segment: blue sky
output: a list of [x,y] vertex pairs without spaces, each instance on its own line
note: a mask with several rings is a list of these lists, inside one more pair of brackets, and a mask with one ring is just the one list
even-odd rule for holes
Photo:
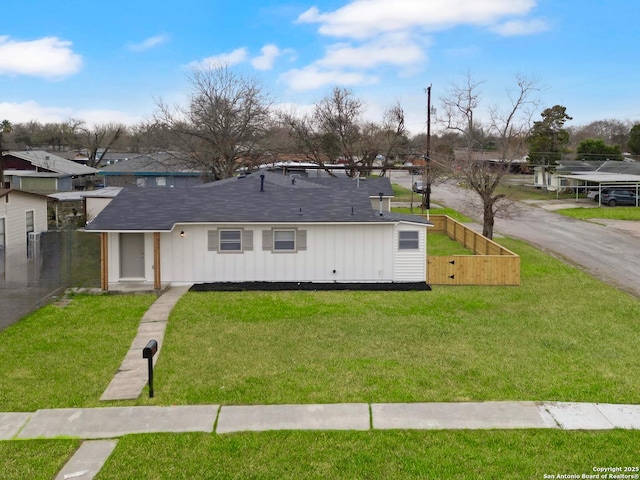
[[174,2],[141,0],[100,2],[68,0],[14,2],[0,29],[0,117],[16,123],[28,121],[59,122],[71,118],[82,119],[91,124],[113,122],[132,124],[151,118],[159,98],[168,103],[182,103],[189,90],[188,73],[193,66],[225,61],[237,73],[256,76],[277,105],[297,106],[301,111],[327,94],[334,85],[348,87],[367,104],[367,117],[378,121],[387,107],[399,102],[406,111],[408,127],[413,134],[426,131],[426,87],[432,84],[432,103],[436,108],[453,83],[462,82],[467,72],[481,84],[483,107],[506,105],[517,74],[537,80],[541,86],[539,111],[560,103],[574,119],[570,124],[579,125],[610,118],[640,123],[640,65],[638,61],[640,2],[616,0],[334,0],[255,1],[185,0]]

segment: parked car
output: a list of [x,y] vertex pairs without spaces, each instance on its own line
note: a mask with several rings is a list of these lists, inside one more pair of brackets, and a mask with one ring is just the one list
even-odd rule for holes
[[[600,193],[605,194],[609,194],[613,189],[608,187],[603,189],[596,188],[590,189],[587,193],[587,198],[593,199],[595,202],[599,202],[599,197]],[[633,195],[636,193],[629,189],[621,188],[617,188],[614,190],[621,191],[626,191]]]
[[604,204],[611,206],[622,205],[628,205],[637,206],[639,199],[636,194],[626,190],[615,190],[613,189],[605,191],[603,188],[599,203]]
[[413,186],[413,190],[415,193],[419,193],[421,194],[426,192],[426,185],[425,183],[421,181],[416,181],[418,182],[414,182]]

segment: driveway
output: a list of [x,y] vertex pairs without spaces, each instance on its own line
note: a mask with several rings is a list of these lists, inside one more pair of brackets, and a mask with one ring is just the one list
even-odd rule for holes
[[[496,218],[495,232],[525,241],[552,255],[562,259],[578,267],[611,285],[640,298],[640,222],[585,221],[566,217],[535,205],[521,203],[517,214],[511,218]],[[478,200],[476,195],[451,183],[434,186],[432,196],[433,200],[439,204],[455,209],[481,223],[481,218],[477,213]],[[392,180],[397,183],[402,179],[398,176]]]

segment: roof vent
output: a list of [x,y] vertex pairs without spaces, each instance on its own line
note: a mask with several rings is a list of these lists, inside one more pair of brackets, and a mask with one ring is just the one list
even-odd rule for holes
[[260,175],[261,180],[260,191],[263,192],[264,192],[264,185],[265,175],[263,174]]

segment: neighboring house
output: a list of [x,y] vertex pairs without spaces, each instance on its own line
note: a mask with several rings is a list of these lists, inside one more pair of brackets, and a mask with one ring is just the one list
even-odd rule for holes
[[98,174],[103,180],[103,186],[115,186],[164,187],[188,187],[203,184],[205,176],[202,171],[196,170],[169,154],[147,154],[136,156],[110,164],[101,168]]
[[53,209],[55,217],[56,228],[60,228],[64,226],[73,225],[78,226],[92,220],[109,202],[114,197],[122,190],[122,187],[107,187],[94,190],[82,191],[63,192],[47,195],[53,202]]
[[28,151],[13,151],[3,152],[2,165],[4,174],[5,188],[16,188],[41,193],[52,193],[56,191],[69,191],[77,187],[84,187],[84,183],[87,177],[91,177],[96,174],[97,170],[45,151],[30,150]]
[[534,166],[534,187],[543,188],[549,191],[556,191],[560,189],[575,189],[584,193],[584,189],[590,186],[610,186],[618,184],[635,184],[640,176],[640,163],[632,161],[595,161],[563,160],[554,166]]
[[4,180],[6,188],[10,188],[37,193],[46,194],[53,192],[67,192],[73,190],[73,175],[69,174],[45,172],[28,170],[4,170]]
[[432,224],[422,217],[389,213],[386,209],[373,208],[369,189],[355,180],[315,182],[265,172],[211,183],[209,188],[124,188],[86,227],[86,231],[102,233],[102,288],[108,290],[110,285],[130,281],[151,282],[157,290],[167,284],[238,282],[403,283],[426,282],[426,229]]
[[7,277],[13,280],[20,280],[24,273],[24,266],[33,255],[34,249],[38,247],[41,233],[47,231],[47,196],[11,189],[0,189],[0,280],[4,281]]

